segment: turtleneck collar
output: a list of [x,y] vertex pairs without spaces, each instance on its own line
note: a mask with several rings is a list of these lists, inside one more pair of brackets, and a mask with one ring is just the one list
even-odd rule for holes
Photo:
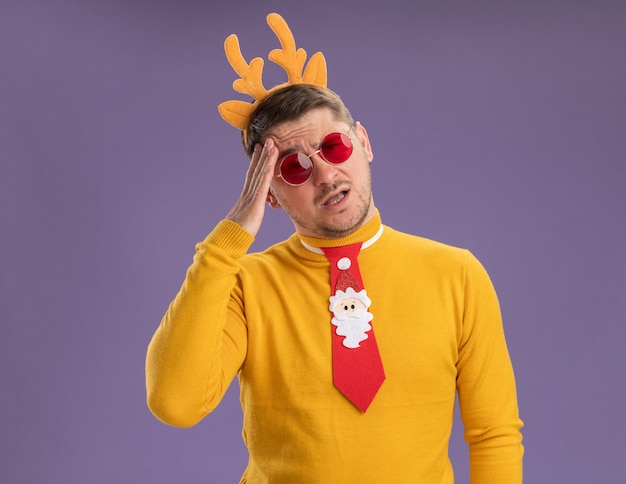
[[380,215],[377,210],[375,217],[351,234],[337,239],[329,239],[310,237],[294,234],[299,246],[306,248],[308,252],[323,255],[320,247],[340,247],[360,242],[363,243],[362,250],[367,248],[378,240],[382,234],[383,228]]

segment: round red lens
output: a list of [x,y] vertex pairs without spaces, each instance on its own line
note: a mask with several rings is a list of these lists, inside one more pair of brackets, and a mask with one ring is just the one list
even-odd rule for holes
[[281,163],[280,170],[282,178],[288,183],[294,185],[298,185],[307,181],[311,174],[313,168],[311,160],[305,155],[301,153],[294,153],[285,157]]
[[321,148],[321,152],[325,160],[335,164],[344,162],[351,156],[353,149],[353,145],[349,136],[342,133],[331,133],[324,138]]

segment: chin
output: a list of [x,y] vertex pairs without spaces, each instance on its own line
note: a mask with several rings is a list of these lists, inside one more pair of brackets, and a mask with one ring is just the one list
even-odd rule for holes
[[369,211],[369,209],[358,214],[358,216],[351,216],[348,220],[338,221],[336,223],[320,224],[318,226],[318,231],[324,233],[323,238],[337,238],[349,235],[359,229],[363,225],[367,218]]

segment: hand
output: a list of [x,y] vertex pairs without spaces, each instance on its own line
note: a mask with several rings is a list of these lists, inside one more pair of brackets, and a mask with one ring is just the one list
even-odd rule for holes
[[272,139],[268,138],[263,147],[259,143],[255,147],[241,195],[225,219],[236,222],[252,235],[256,236],[260,228],[265,212],[265,207],[278,156],[278,151]]

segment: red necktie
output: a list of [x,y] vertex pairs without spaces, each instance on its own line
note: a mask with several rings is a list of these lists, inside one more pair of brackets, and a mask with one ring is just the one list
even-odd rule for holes
[[365,292],[357,260],[361,247],[361,243],[333,248],[321,248],[330,262],[330,271],[332,295],[330,299],[330,310],[333,314],[332,325],[333,373],[334,385],[364,413],[369,406],[385,378],[384,370],[371,323],[373,317],[368,310],[371,302]]

